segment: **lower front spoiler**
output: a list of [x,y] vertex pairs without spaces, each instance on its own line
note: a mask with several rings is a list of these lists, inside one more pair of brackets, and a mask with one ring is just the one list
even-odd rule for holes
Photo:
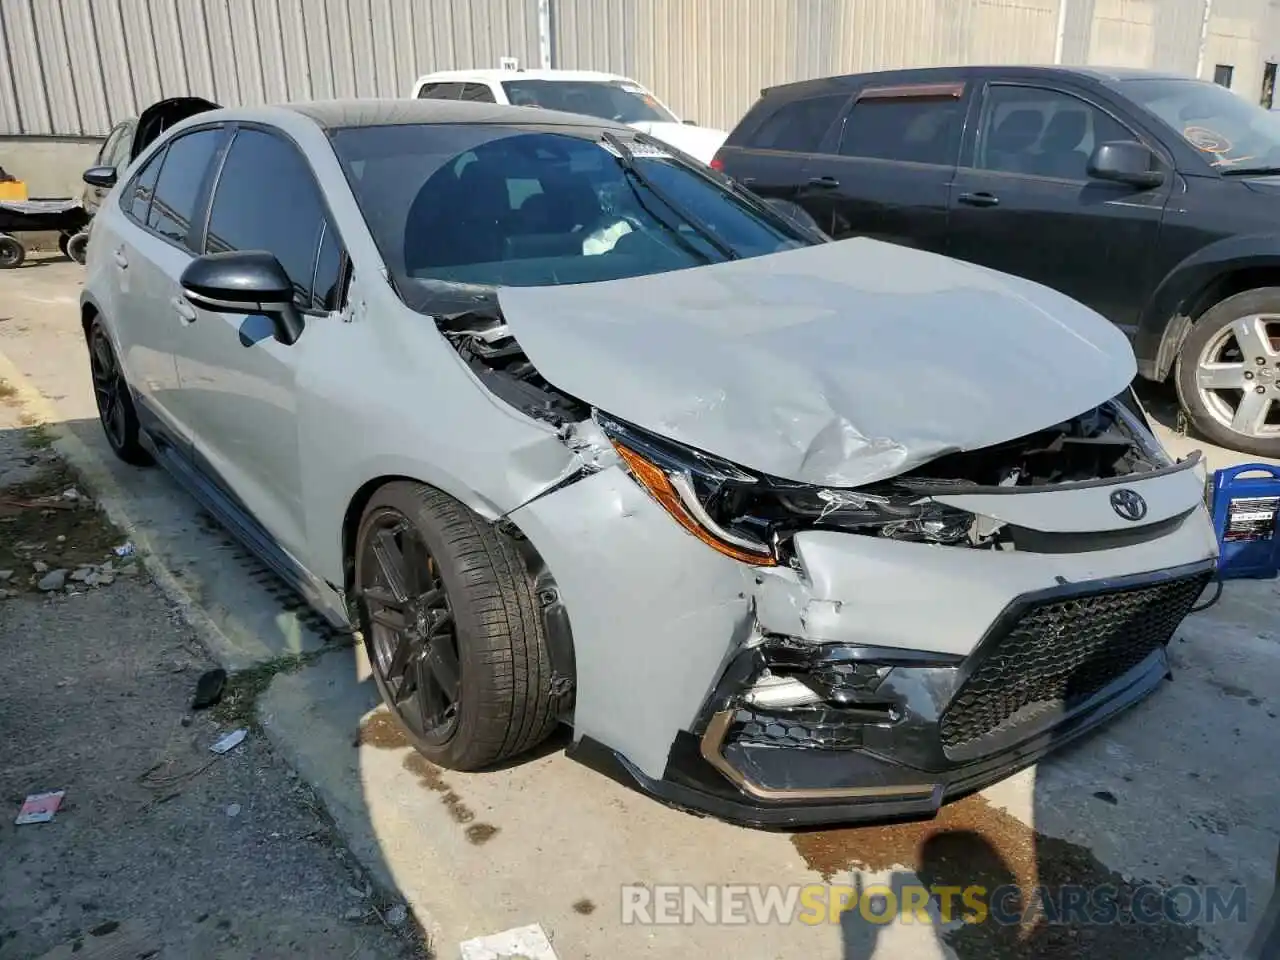
[[[1146,659],[1077,706],[1060,723],[996,753],[938,771],[923,771],[854,752],[859,760],[869,759],[883,768],[882,782],[862,787],[813,788],[793,791],[766,790],[752,783],[723,757],[721,742],[728,725],[728,713],[715,714],[700,740],[682,732],[673,746],[666,774],[659,780],[644,775],[619,754],[586,737],[570,748],[569,755],[601,772],[678,807],[753,828],[780,829],[933,818],[943,803],[976,791],[1029,766],[1057,748],[1086,733],[1148,696],[1170,672],[1164,647],[1154,650]],[[847,779],[847,767],[856,758],[848,751],[781,747],[776,753],[805,766],[804,782],[819,782],[823,765],[838,770],[828,780]]]

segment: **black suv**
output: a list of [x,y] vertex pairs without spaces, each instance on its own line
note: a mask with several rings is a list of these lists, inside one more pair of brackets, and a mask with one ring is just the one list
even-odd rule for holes
[[[1181,402],[1196,427],[1210,440],[1251,454],[1280,458],[1280,219],[1280,118],[1215,84],[1152,72],[1082,68],[968,67],[893,71],[808,81],[767,89],[730,135],[712,165],[764,197],[797,203],[833,238],[870,237],[935,251],[1044,283],[1098,310],[1131,336],[1141,376],[1157,381],[1173,375]],[[1045,376],[1054,376],[1053,357],[1042,357]]]

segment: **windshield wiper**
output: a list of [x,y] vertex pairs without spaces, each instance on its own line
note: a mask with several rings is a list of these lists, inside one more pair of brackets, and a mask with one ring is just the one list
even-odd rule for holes
[[618,161],[632,178],[647,189],[668,208],[679,215],[720,254],[727,260],[740,259],[740,255],[715,234],[707,225],[671,200],[668,195],[654,184],[650,178],[640,171],[630,148],[612,132],[604,131],[601,138],[614,149],[618,155]]
[[1280,174],[1280,166],[1274,165],[1270,166],[1240,167],[1229,166],[1217,168],[1222,176],[1235,176],[1252,175],[1256,176]]

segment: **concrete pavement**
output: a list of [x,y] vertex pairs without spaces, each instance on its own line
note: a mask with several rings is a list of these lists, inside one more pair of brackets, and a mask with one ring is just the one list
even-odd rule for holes
[[[542,924],[560,957],[619,958],[702,954],[756,958],[804,957],[1091,956],[1183,957],[1197,948],[1238,957],[1271,890],[1280,824],[1280,773],[1268,761],[1280,723],[1280,590],[1275,582],[1231,583],[1217,607],[1188,619],[1172,646],[1177,679],[1096,736],[948,811],[935,824],[789,835],[743,830],[666,808],[565,759],[558,748],[495,772],[461,774],[433,769],[404,746],[379,712],[362,656],[324,629],[158,471],[129,468],[111,458],[97,423],[76,307],[80,267],[38,259],[33,266],[0,275],[0,378],[14,385],[31,414],[55,425],[59,446],[119,523],[129,528],[157,582],[229,670],[251,669],[265,686],[256,704],[264,730],[322,797],[365,867],[398,888],[445,956],[454,956],[461,940],[531,923]],[[1114,929],[1054,930],[1031,939],[994,928],[938,930],[919,924],[880,925],[848,912],[830,924],[622,924],[623,884],[783,884],[887,882],[900,891],[907,882],[992,883],[1002,872],[982,866],[984,850],[1021,883],[1060,882],[1246,887],[1251,911],[1244,922],[1158,924],[1133,936]],[[960,837],[975,845],[966,856],[931,860],[925,855]]]

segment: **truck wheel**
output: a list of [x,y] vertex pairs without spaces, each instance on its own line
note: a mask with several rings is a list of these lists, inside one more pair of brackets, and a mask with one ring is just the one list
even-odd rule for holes
[[1280,287],[1265,287],[1236,294],[1211,307],[1195,323],[1179,351],[1174,378],[1181,403],[1196,429],[1209,441],[1237,451],[1268,458],[1280,457]]
[[24,246],[14,237],[0,233],[0,269],[16,268],[24,262],[26,253]]
[[557,712],[544,624],[531,577],[513,543],[482,518],[442,492],[412,482],[395,482],[378,489],[364,511],[355,543],[355,571],[360,625],[378,691],[417,749],[431,761],[450,769],[469,770],[488,766],[536,747],[557,726]]

